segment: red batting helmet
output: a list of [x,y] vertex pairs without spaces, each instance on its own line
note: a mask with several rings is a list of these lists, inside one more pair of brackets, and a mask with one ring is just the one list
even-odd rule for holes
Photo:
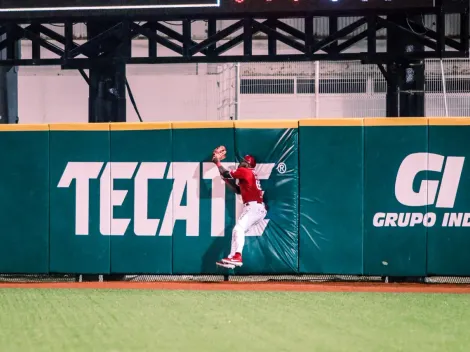
[[249,164],[251,168],[255,168],[256,164],[256,161],[254,157],[250,155],[245,155],[243,159]]

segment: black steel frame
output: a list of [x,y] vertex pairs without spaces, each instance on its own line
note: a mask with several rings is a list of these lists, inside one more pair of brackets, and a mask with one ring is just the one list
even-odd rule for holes
[[[195,19],[188,18],[179,20],[182,30],[180,34],[168,26],[165,21],[150,20],[138,23],[129,19],[118,21],[110,28],[87,40],[84,44],[77,44],[73,38],[73,21],[67,20],[53,24],[64,26],[64,35],[58,33],[45,26],[46,22],[35,22],[24,25],[19,22],[0,23],[0,50],[6,49],[6,58],[0,61],[1,66],[60,65],[64,68],[86,69],[101,62],[116,60],[123,61],[127,64],[255,62],[331,60],[361,60],[365,63],[383,63],[430,58],[469,57],[469,13],[468,8],[459,10],[461,26],[459,36],[452,38],[445,35],[445,11],[441,9],[428,13],[436,16],[436,31],[432,30],[415,21],[410,18],[406,27],[402,26],[383,16],[369,14],[358,19],[344,28],[338,28],[338,16],[329,16],[329,35],[322,38],[316,37],[313,32],[313,15],[303,16],[305,30],[301,31],[280,21],[281,17],[272,17],[261,19],[250,17],[239,18],[235,23],[221,30],[217,28],[217,17],[208,16],[199,20],[207,21],[208,34],[206,39],[199,42],[193,40],[191,34],[191,26]],[[425,46],[427,51],[408,53],[377,52],[377,31],[383,28],[399,31]],[[129,45],[139,37],[144,37],[148,42],[148,52],[146,57],[134,57],[131,50],[123,51],[129,54],[116,56],[117,49],[123,45]],[[29,40],[32,44],[32,59],[20,59],[17,54],[17,45],[19,40]],[[260,35],[265,36],[268,42],[268,53],[262,55],[253,53],[253,38]],[[345,50],[362,40],[367,41],[367,52],[351,53]],[[277,42],[281,42],[299,52],[287,55],[277,53]],[[225,53],[237,45],[243,45],[243,55],[225,55]],[[166,47],[178,56],[161,56],[156,44]],[[56,58],[42,58],[41,47],[56,55]],[[358,33],[353,33],[360,28],[365,28]]]

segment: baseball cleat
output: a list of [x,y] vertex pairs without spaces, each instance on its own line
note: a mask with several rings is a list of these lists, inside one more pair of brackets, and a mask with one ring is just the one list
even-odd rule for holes
[[240,267],[243,265],[241,253],[236,253],[233,257],[229,258],[229,257],[222,259],[222,262],[226,264],[230,264],[236,266],[236,267]]
[[234,269],[235,267],[235,265],[222,262],[223,261],[220,261],[216,262],[216,265],[219,266],[229,269]]

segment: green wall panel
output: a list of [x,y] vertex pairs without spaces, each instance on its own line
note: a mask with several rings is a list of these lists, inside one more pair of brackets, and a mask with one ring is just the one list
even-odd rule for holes
[[[426,172],[420,172],[415,178],[410,180],[410,172],[402,168],[402,174],[398,178],[400,167],[404,160],[413,153],[426,153],[428,142],[428,133],[426,125],[367,126],[366,118],[365,136],[364,187],[364,274],[369,275],[420,276],[426,274],[426,240],[427,228],[419,222],[420,213],[423,218],[427,211],[426,200],[427,194],[424,189],[419,193],[421,182],[426,179]],[[417,167],[426,170],[427,159],[422,157],[417,159],[408,159],[407,167]],[[414,217],[416,225],[410,226]]]
[[254,128],[250,123],[243,123],[236,124],[235,137],[235,145],[238,161],[246,154],[253,155],[257,161],[257,172],[260,179],[268,209],[264,231],[262,225],[256,226],[253,233],[246,238],[243,256],[244,266],[234,272],[239,274],[274,273],[296,273],[298,269],[298,205],[299,197],[298,190],[299,186],[298,165],[298,134],[297,121],[288,123],[289,127],[272,128],[269,123],[257,123]]
[[0,156],[0,163],[2,167],[0,174],[0,226],[2,230],[0,234],[0,273],[47,273],[49,269],[49,134],[46,126],[43,130],[33,131],[0,131],[0,149],[3,151]]
[[172,210],[168,206],[171,202],[170,197],[173,181],[166,178],[171,162],[172,131],[169,123],[167,128],[161,129],[137,130],[111,130],[111,175],[115,178],[113,182],[116,192],[110,197],[119,204],[119,197],[125,196],[122,205],[114,207],[113,216],[116,220],[114,228],[116,235],[111,236],[111,273],[131,273],[172,274],[172,237],[159,234],[161,227],[167,222],[172,222],[173,217]]
[[233,216],[235,207],[234,195],[221,180],[217,169],[211,161],[212,150],[220,145],[225,145],[227,149],[227,157],[223,162],[234,163],[234,128],[229,126],[221,128],[211,128],[204,124],[199,128],[182,125],[173,129],[172,157],[174,182],[173,189],[173,204],[174,226],[166,231],[171,233],[173,237],[173,274],[208,274],[223,273],[223,269],[218,268],[215,263],[230,251],[231,233],[234,222]]
[[[110,224],[109,217],[110,197],[106,185],[110,183],[109,175],[104,172],[110,159],[110,137],[109,126],[105,125],[109,130],[91,131],[73,131],[51,130],[50,136],[50,272],[69,273],[110,273]],[[99,178],[104,174],[103,180]]]
[[430,275],[470,275],[470,163],[470,147],[469,140],[470,126],[466,125],[458,126],[443,126],[429,125],[429,160],[428,165],[435,170],[429,172],[429,181],[438,184],[437,192],[432,191],[432,187],[428,187],[430,192],[428,211],[436,214],[436,224],[428,229],[428,253],[427,270]]
[[300,218],[299,239],[300,273],[346,274],[363,274],[363,257],[362,253],[363,243],[363,153],[364,149],[362,120],[358,120],[355,126],[336,126],[330,124],[337,123],[344,123],[344,119],[335,121],[316,121],[317,126],[300,126]]

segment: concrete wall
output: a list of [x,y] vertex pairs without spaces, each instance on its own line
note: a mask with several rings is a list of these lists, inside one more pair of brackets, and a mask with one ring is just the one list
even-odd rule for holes
[[[213,120],[217,118],[216,97],[216,76],[198,75],[187,76],[189,75],[161,76],[144,69],[128,74],[128,80],[142,118],[146,121],[191,120]],[[88,118],[88,86],[84,80],[76,71],[61,71],[60,68],[37,67],[32,70],[21,69],[19,79],[19,117],[21,123],[81,122],[86,122]],[[138,121],[137,114],[128,98],[127,109],[128,121]]]
[[[138,107],[144,121],[205,120],[227,119],[235,114],[235,77],[233,72],[217,76],[218,69],[216,64],[189,64],[185,65],[140,65],[128,66],[128,79]],[[298,94],[297,90],[291,94],[241,94],[239,102],[239,119],[297,119],[311,117],[380,117],[385,115],[385,94],[373,91],[373,82],[385,82],[375,65],[364,66],[357,62],[321,62],[319,72],[320,78],[333,82],[328,94],[323,92],[317,97],[313,94]],[[20,67],[19,72],[19,123],[86,122],[88,117],[88,86],[78,72],[73,70],[62,70],[58,67]],[[269,63],[243,64],[240,69],[241,79],[262,78],[315,79],[315,63],[307,63]],[[462,85],[459,91],[448,94],[449,114],[455,116],[470,116],[470,85]],[[470,77],[470,60],[458,61],[454,60],[445,64],[445,77]],[[445,114],[443,94],[436,90],[435,94],[427,94],[426,103],[427,116],[437,116]],[[358,94],[352,93],[342,94],[340,88],[356,78],[367,79],[367,92]],[[134,56],[144,56],[147,51],[147,40],[134,42],[133,51]],[[427,72],[440,85],[440,65],[427,64]],[[263,53],[267,50],[265,40],[256,40],[254,44],[254,53]],[[138,121],[134,108],[128,100],[127,111],[128,121]],[[22,57],[29,58],[32,48],[26,41],[22,46]],[[279,53],[285,54],[294,52],[281,44],[277,47]],[[159,47],[159,52],[164,56],[174,55],[166,49]],[[227,55],[239,54],[242,48],[238,47],[231,50]],[[364,51],[364,47],[358,44],[350,51]],[[43,57],[53,57],[48,51],[43,51]],[[386,48],[379,43],[378,52]]]

